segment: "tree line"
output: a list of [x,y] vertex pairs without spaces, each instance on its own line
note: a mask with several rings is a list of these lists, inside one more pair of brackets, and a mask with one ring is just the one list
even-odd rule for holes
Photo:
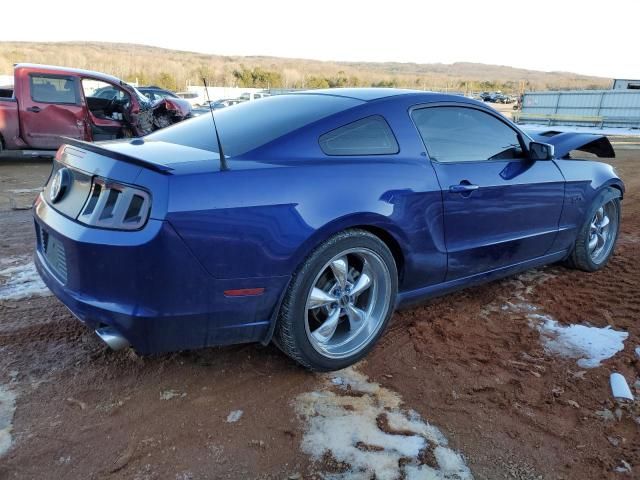
[[432,64],[335,62],[267,57],[237,57],[199,54],[138,45],[90,42],[37,43],[33,42],[0,42],[0,74],[10,74],[14,63],[24,62],[49,64],[100,71],[114,75],[128,82],[136,82],[140,85],[156,85],[176,91],[184,90],[190,85],[200,85],[204,77],[210,85],[236,87],[278,88],[397,87],[441,91],[501,91],[511,93],[524,90],[608,88],[611,80],[562,72],[543,72],[480,64],[458,63],[450,65]]

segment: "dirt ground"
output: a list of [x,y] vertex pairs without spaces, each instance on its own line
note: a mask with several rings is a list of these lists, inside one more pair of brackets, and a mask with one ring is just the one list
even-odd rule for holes
[[[579,479],[638,478],[640,474],[640,403],[619,407],[613,402],[609,386],[610,372],[621,372],[632,385],[640,375],[640,360],[634,351],[640,341],[640,148],[630,140],[616,140],[617,158],[611,161],[627,184],[621,233],[616,252],[608,267],[594,275],[553,266],[429,301],[420,307],[396,313],[382,341],[356,370],[403,398],[403,405],[434,425],[448,438],[450,447],[461,453],[476,479]],[[245,345],[142,358],[128,351],[111,352],[51,296],[0,301],[0,385],[15,395],[11,448],[0,459],[0,479],[271,479],[322,478],[345,471],[347,467],[325,452],[316,452],[317,459],[301,448],[307,426],[295,411],[294,398],[325,387],[326,376],[309,373],[293,364],[273,346]],[[517,307],[522,301],[564,325],[580,323],[629,332],[622,351],[595,368],[580,368],[574,359],[561,358],[546,351],[528,313]],[[31,211],[11,209],[10,191],[40,187],[50,170],[47,163],[4,164],[0,168],[0,268],[31,254],[34,241]]]

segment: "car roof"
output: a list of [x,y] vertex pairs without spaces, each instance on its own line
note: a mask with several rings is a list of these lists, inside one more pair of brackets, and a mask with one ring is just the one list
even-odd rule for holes
[[304,94],[325,95],[338,96],[352,98],[364,101],[371,101],[393,96],[415,94],[420,93],[425,93],[424,91],[407,89],[393,88],[334,88],[307,90],[298,92],[291,92],[294,94]]
[[119,84],[126,83],[114,76],[100,72],[81,69],[72,68],[48,65],[25,63],[19,63],[15,65],[15,70],[24,68],[32,70],[36,73],[41,73],[45,74],[47,73],[54,74],[67,73],[86,77],[90,77],[97,80],[102,80],[108,83]]
[[355,99],[366,103],[394,98],[403,97],[418,103],[453,102],[484,106],[484,103],[461,95],[420,90],[410,89],[369,87],[371,88],[333,88],[301,91],[297,92],[291,92],[292,95],[322,95]]

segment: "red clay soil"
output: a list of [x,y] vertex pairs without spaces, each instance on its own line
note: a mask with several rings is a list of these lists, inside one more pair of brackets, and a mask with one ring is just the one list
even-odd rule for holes
[[[620,150],[614,163],[627,184],[620,241],[610,265],[601,272],[589,274],[556,266],[433,300],[423,306],[397,313],[387,333],[359,369],[384,386],[401,394],[405,403],[443,431],[453,448],[463,453],[476,479],[576,479],[639,478],[640,466],[639,402],[617,410],[609,390],[609,373],[619,371],[632,383],[640,376],[640,363],[634,351],[640,340],[640,150]],[[0,382],[17,394],[12,449],[0,459],[0,479],[177,479],[322,478],[321,472],[336,470],[330,455],[315,463],[299,450],[304,428],[293,411],[292,400],[300,393],[314,390],[320,383],[319,377],[297,367],[275,348],[250,345],[141,358],[130,352],[110,352],[53,297],[0,302]],[[563,324],[588,323],[630,332],[624,350],[594,369],[582,369],[572,360],[546,355],[537,331],[529,326],[525,313],[501,308],[519,295]],[[33,241],[31,212],[5,210],[0,212],[0,259],[28,255]],[[44,180],[50,167],[29,165],[28,181],[19,183],[26,167],[0,165],[0,190],[35,187],[33,177]],[[227,416],[236,409],[244,412],[237,422],[227,423]],[[631,473],[615,472],[626,463],[633,469]],[[613,420],[595,413],[609,410]]]

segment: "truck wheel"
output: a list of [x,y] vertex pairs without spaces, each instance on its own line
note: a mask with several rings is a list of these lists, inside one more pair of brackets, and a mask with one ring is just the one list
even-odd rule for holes
[[590,272],[597,271],[605,266],[613,253],[617,240],[619,231],[621,212],[620,192],[614,188],[606,188],[596,196],[587,214],[587,220],[578,233],[573,250],[566,262],[570,267]]
[[293,276],[279,313],[275,334],[275,342],[283,352],[305,367],[317,371],[330,371],[345,368],[363,358],[373,347],[385,328],[393,312],[397,291],[397,270],[394,258],[385,243],[371,233],[361,230],[348,230],[335,235],[316,248]]

